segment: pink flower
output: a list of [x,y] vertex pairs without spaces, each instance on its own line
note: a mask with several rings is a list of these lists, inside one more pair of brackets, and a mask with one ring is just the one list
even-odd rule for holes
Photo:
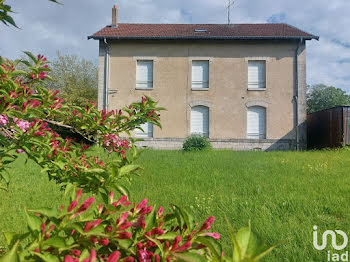
[[216,232],[214,233],[205,233],[204,235],[212,237],[217,240],[220,239],[220,234]]
[[117,206],[125,202],[125,200],[126,202],[128,197],[126,196],[122,196],[118,201],[113,203],[112,205],[116,207]]
[[110,233],[113,231],[113,227],[110,225],[109,225],[105,228],[105,232]]
[[96,260],[96,252],[93,248],[90,252],[90,262],[95,262]]
[[162,215],[164,211],[164,208],[162,206],[158,209],[157,214],[158,216]]
[[18,127],[25,133],[30,127],[30,123],[26,121],[22,120],[19,120],[15,122]]
[[82,213],[87,210],[90,206],[95,200],[93,197],[89,197],[91,198],[86,199],[82,205],[78,208],[77,212],[81,214]]
[[113,203],[114,193],[112,190],[109,194],[109,197],[110,203]]
[[[107,258],[106,262],[117,262],[120,257],[121,253],[119,251],[115,251]],[[125,259],[124,261],[126,261]]]
[[192,243],[189,241],[187,241],[187,242],[175,250],[177,252],[184,252],[192,246]]
[[131,256],[126,257],[124,258],[124,262],[133,262],[136,260]]
[[79,201],[82,195],[82,189],[79,189],[77,192],[76,197],[76,201]]
[[146,207],[148,200],[149,199],[143,199],[138,205],[136,208],[137,211],[139,211],[144,208]]
[[79,203],[75,200],[71,202],[67,210],[67,212],[71,212],[77,205]]
[[74,262],[74,260],[70,255],[66,255],[65,260],[64,258],[64,262]]
[[172,247],[172,248],[170,249],[175,250],[178,248],[178,244],[181,242],[182,238],[180,236],[176,236],[173,242]]
[[131,233],[130,233],[126,231],[122,232],[120,232],[117,237],[119,239],[130,239],[132,237]]
[[107,246],[109,244],[109,240],[106,238],[99,240],[99,242],[98,243],[103,246]]
[[9,122],[8,117],[7,115],[3,114],[4,115],[0,115],[0,125],[6,126]]
[[132,223],[130,222],[125,222],[119,226],[118,229],[119,230],[125,230],[131,227],[132,225]]
[[46,227],[46,223],[42,223],[41,226],[41,233],[44,234],[45,232]]
[[75,256],[80,256],[81,252],[82,251],[78,250],[74,249],[76,250],[72,250],[72,254]]
[[203,224],[199,231],[205,231],[210,230],[211,226],[215,219],[215,217],[211,216],[203,223]]
[[152,229],[151,232],[152,235],[160,235],[164,234],[164,230],[163,230],[159,227]]

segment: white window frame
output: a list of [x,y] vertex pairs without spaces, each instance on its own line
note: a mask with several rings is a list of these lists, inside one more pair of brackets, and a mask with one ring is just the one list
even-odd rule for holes
[[[190,70],[191,81],[190,86],[191,84],[191,89],[195,91],[208,91],[210,87],[210,65],[212,61],[212,59],[206,58],[190,58],[191,72]],[[208,76],[207,87],[197,87],[193,85],[194,81],[193,80],[193,64],[197,62],[206,62],[208,65]],[[203,81],[199,81],[204,84],[204,83]]]
[[[191,106],[190,117],[190,135],[196,135],[204,137],[209,138],[210,132],[210,108],[208,106],[202,105],[197,105],[192,107]],[[192,110],[196,107],[201,107],[206,108],[206,109],[208,113],[207,118],[208,116],[208,130],[205,134],[204,132],[202,133],[196,133],[192,132],[192,120],[193,122],[192,115]]]
[[[135,129],[135,137],[140,138],[153,138],[154,132],[154,125],[151,123],[147,122],[147,123],[141,125],[140,127],[145,131],[147,132],[143,132],[139,129]],[[145,125],[148,125],[147,130],[145,130]],[[149,130],[150,129],[152,130]]]
[[[247,60],[248,68],[247,74],[248,82],[248,90],[253,91],[264,91],[266,90],[267,82],[267,61],[269,60],[263,59],[250,59],[252,60]],[[251,87],[252,83],[250,82],[249,75],[249,65],[253,63],[263,63],[264,65],[264,81],[259,82],[255,83],[257,87]],[[263,84],[263,87],[259,87],[260,84]]]
[[[267,138],[267,108],[262,106],[252,106],[247,108],[247,139],[258,140],[268,139]],[[264,110],[264,121],[265,119],[264,126],[264,133],[255,134],[249,133],[249,128],[248,130],[249,122],[249,110],[253,109],[251,108],[259,108]]]
[[[136,89],[139,90],[153,90],[154,88],[154,78],[155,74],[154,65],[155,59],[145,57],[141,57],[139,58],[134,58],[134,59],[136,62]],[[151,62],[152,64],[152,81],[147,81],[150,82],[151,82],[151,87],[144,87],[139,85],[138,80],[138,66],[139,62]]]

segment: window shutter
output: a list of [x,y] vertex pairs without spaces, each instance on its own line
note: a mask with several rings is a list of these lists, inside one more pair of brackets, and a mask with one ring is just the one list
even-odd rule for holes
[[264,61],[249,61],[248,64],[248,87],[249,89],[266,88],[266,62]]
[[192,61],[192,88],[209,88],[209,61]]
[[209,137],[209,108],[204,106],[196,106],[191,109],[191,134],[194,135],[198,135],[206,137]]
[[137,83],[137,87],[142,88],[153,88],[153,61],[137,61],[137,77],[136,75]]
[[262,107],[251,107],[248,109],[247,118],[247,137],[250,139],[265,139],[266,137],[266,109]]
[[144,131],[143,133],[141,130],[137,129],[136,130],[135,132],[137,137],[147,137],[152,138],[153,136],[153,124],[151,123],[144,123],[146,124],[142,124],[141,127]]

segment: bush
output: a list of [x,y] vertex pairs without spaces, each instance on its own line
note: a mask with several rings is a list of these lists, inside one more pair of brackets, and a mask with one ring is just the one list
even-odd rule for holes
[[212,148],[210,143],[206,138],[196,135],[197,136],[192,136],[186,139],[184,143],[183,144],[183,150],[188,152],[191,151],[200,151]]

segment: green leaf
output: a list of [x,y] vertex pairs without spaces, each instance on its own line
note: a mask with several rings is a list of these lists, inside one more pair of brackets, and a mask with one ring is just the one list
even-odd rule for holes
[[11,248],[15,245],[15,243],[24,239],[28,237],[31,234],[28,232],[23,234],[19,234],[11,232],[5,232],[3,233],[7,243],[8,247]]
[[58,262],[59,260],[57,256],[52,255],[49,253],[45,252],[41,254],[42,253],[38,253],[34,252],[34,256],[35,255],[41,258],[43,261],[48,262]]
[[68,247],[65,242],[64,238],[62,238],[58,236],[55,236],[50,238],[49,239],[44,241],[43,244],[43,249],[47,250],[45,249],[52,247],[62,249],[64,249]]
[[156,239],[163,240],[174,240],[176,236],[180,235],[179,234],[175,232],[169,232],[164,234],[156,237],[158,238]]
[[220,261],[221,256],[222,252],[222,248],[218,241],[217,241],[211,237],[207,236],[203,236],[195,239],[195,242],[198,242],[206,246],[211,252],[213,259],[213,261]]
[[17,247],[18,249],[19,240],[12,248],[12,249],[1,258],[0,257],[0,262],[19,262],[19,258],[17,252]]
[[25,211],[26,215],[27,223],[29,227],[32,231],[40,231],[41,226],[42,222],[41,218],[33,214],[29,214],[26,209]]
[[0,175],[4,180],[7,184],[8,184],[10,180],[10,176],[8,172],[6,170],[2,170],[2,173],[1,171]]
[[183,208],[181,208],[175,205],[173,205],[174,207],[178,209],[184,221],[185,225],[187,225],[187,229],[190,231],[192,231],[194,227],[195,223],[193,216],[186,210]]
[[187,252],[185,253],[175,253],[174,256],[178,259],[175,261],[182,262],[205,262],[207,261],[205,257],[196,253],[193,253]]
[[81,262],[85,259],[88,258],[89,258],[90,254],[90,252],[86,249],[84,249],[81,254],[79,260]]
[[141,167],[137,165],[126,165],[128,166],[124,166],[119,169],[119,176],[121,177],[137,170]]
[[47,217],[56,217],[57,215],[57,210],[53,208],[38,208],[40,209],[29,210],[29,211],[34,213],[38,213]]
[[36,57],[30,52],[26,51],[23,52],[36,64],[38,61]]
[[163,245],[157,240],[147,236],[147,235],[144,236],[148,237],[146,238],[153,242],[158,246],[160,253],[161,251],[161,255],[162,257],[164,256],[164,252]]
[[154,205],[152,211],[150,214],[149,213],[145,219],[145,226],[146,224],[145,230],[148,231],[154,228],[156,224],[156,219],[157,211]]
[[126,196],[130,197],[130,192],[127,187],[119,185],[114,186],[112,187],[122,195],[126,195]]

